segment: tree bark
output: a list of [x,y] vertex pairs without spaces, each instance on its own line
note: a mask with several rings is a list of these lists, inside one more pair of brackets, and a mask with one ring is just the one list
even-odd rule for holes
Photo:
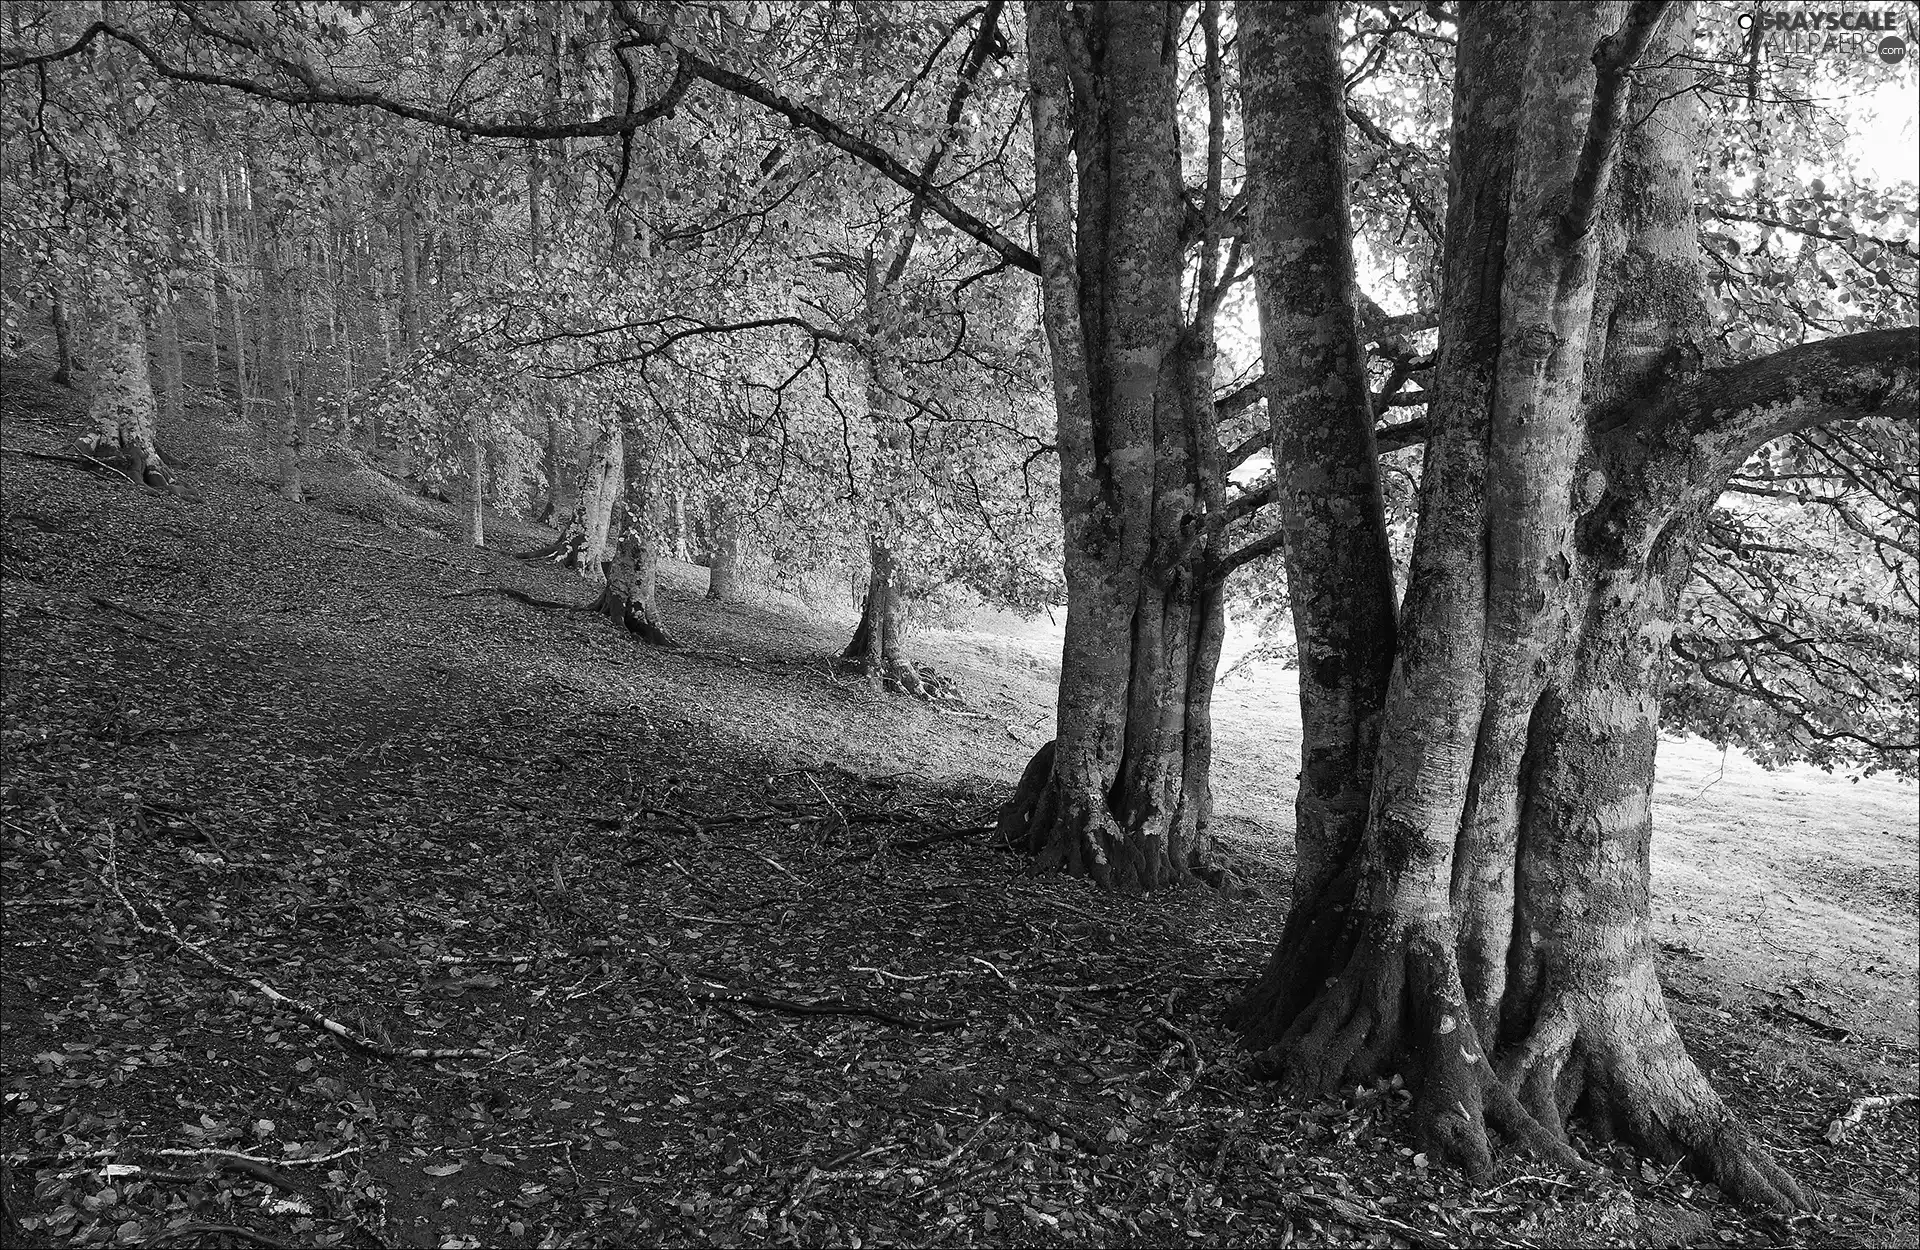
[[50,378],[55,384],[71,386],[77,368],[73,332],[63,283],[57,279],[51,298],[50,317],[55,336],[56,350],[56,369]]
[[155,408],[144,319],[127,275],[114,264],[97,266],[94,275],[95,312],[91,318],[97,338],[90,350],[89,409],[90,434],[82,441],[82,453],[118,471],[133,482],[182,494],[154,447]]
[[[1262,350],[1290,605],[1297,639],[1303,755],[1296,805],[1295,899],[1352,892],[1351,867],[1366,821],[1381,712],[1394,652],[1394,592],[1364,351],[1358,330],[1345,153],[1345,120],[1336,3],[1247,5],[1240,9],[1239,55]],[[1330,943],[1322,931],[1287,934],[1267,975],[1276,982],[1266,992],[1298,1005],[1325,979]],[[1315,909],[1296,909],[1303,920],[1320,915]]]
[[746,598],[742,566],[744,558],[744,520],[737,505],[729,500],[717,499],[710,505],[711,535],[707,599],[724,603],[742,602]]
[[254,267],[259,287],[264,336],[261,348],[261,374],[268,405],[267,432],[275,444],[280,496],[295,503],[303,500],[302,463],[304,436],[297,400],[293,358],[296,330],[288,298],[285,264],[280,238],[279,214],[262,207],[258,193],[262,177],[256,169],[254,182],[255,220]]
[[1001,815],[998,836],[1033,853],[1035,868],[1089,875],[1102,885],[1151,890],[1207,875],[1209,793],[1189,783],[1204,776],[1210,737],[1207,714],[1221,625],[1219,598],[1211,584],[1212,344],[1207,325],[1183,325],[1181,225],[1186,211],[1178,154],[1175,10],[1159,4],[1126,2],[1072,6],[1029,2],[1027,13],[1044,324],[1050,347],[1059,430],[1068,611],[1055,744],[1035,760]]
[[[1415,1090],[1414,1127],[1428,1149],[1480,1172],[1491,1163],[1490,1127],[1548,1158],[1579,1167],[1565,1136],[1565,1116],[1582,1103],[1601,1128],[1660,1158],[1685,1157],[1739,1200],[1784,1208],[1807,1205],[1801,1189],[1745,1134],[1688,1056],[1663,1003],[1652,958],[1648,893],[1651,799],[1663,653],[1700,518],[1744,459],[1769,439],[1816,422],[1915,409],[1920,382],[1914,330],[1857,335],[1702,374],[1697,367],[1706,333],[1692,178],[1700,129],[1682,58],[1692,14],[1635,6],[1472,6],[1461,13],[1444,295],[1420,518],[1361,835],[1337,888],[1297,897],[1272,963],[1236,1014],[1265,1071],[1318,1093],[1399,1069]],[[1281,22],[1315,20],[1323,69],[1332,29],[1325,12],[1289,8]],[[1309,521],[1316,501],[1282,494],[1289,527]],[[1259,52],[1266,13],[1242,21],[1249,56]],[[1312,641],[1313,612],[1295,610],[1303,657]],[[1310,728],[1305,757],[1342,743]],[[1651,37],[1650,69],[1625,77]],[[1262,148],[1250,139],[1250,167],[1260,175]],[[1278,119],[1250,119],[1250,136]]]
[[594,608],[651,645],[672,646],[678,645],[664,627],[657,601],[657,578],[661,503],[661,474],[655,446],[648,433],[629,412],[624,413],[625,495],[619,510],[620,522],[612,561],[608,567],[607,582]]
[[618,418],[609,418],[606,428],[597,432],[585,449],[581,468],[580,505],[581,544],[576,567],[583,577],[593,580],[601,578],[612,554],[609,537],[615,503],[620,493],[624,468],[623,432]]

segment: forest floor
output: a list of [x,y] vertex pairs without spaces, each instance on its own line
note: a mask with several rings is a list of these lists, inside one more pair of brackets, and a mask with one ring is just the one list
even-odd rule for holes
[[[214,469],[189,447],[175,454],[203,503],[161,497],[57,464],[0,453],[6,661],[0,839],[5,962],[0,971],[0,1181],[21,1245],[556,1246],[671,1244],[1913,1245],[1920,1237],[1920,1156],[1912,1105],[1869,1115],[1836,1145],[1825,1128],[1855,1097],[1915,1090],[1916,834],[1912,787],[1760,770],[1694,743],[1665,745],[1656,868],[1663,969],[1687,1043],[1755,1132],[1825,1201],[1822,1214],[1787,1222],[1730,1208],[1711,1186],[1588,1140],[1605,1176],[1557,1177],[1517,1160],[1485,1187],[1414,1155],[1403,1138],[1406,1093],[1390,1085],[1304,1106],[1251,1079],[1218,1013],[1258,966],[1284,907],[1292,743],[1283,675],[1227,683],[1219,709],[1222,830],[1261,895],[1104,896],[1079,880],[1032,878],[973,834],[1050,727],[1052,661],[1046,632],[987,615],[917,640],[970,706],[940,709],[835,677],[844,613],[784,598],[724,607],[700,599],[701,569],[670,568],[662,605],[684,648],[649,650],[589,614],[535,610],[485,588],[584,602],[578,579],[509,557],[541,534],[503,523],[488,551],[455,544],[456,511],[414,501],[383,524],[323,489],[321,508],[279,501],[257,474]],[[13,372],[0,378],[6,448],[58,452],[81,424],[72,395]],[[305,1002],[382,1052],[347,1046],[221,967]],[[429,1062],[390,1056],[415,1046],[474,1052]]]

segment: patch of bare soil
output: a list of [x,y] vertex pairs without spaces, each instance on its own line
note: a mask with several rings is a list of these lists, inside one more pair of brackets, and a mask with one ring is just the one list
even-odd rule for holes
[[[0,864],[6,923],[0,1049],[8,1245],[622,1246],[644,1244],[1762,1244],[1911,1244],[1913,1109],[1872,1114],[1835,1147],[1821,1133],[1854,1095],[1913,1080],[1912,1042],[1877,1034],[1819,1038],[1720,977],[1716,956],[1674,956],[1688,1037],[1765,1138],[1833,1201],[1827,1216],[1784,1224],[1739,1214],[1683,1174],[1608,1155],[1614,1176],[1581,1180],[1515,1167],[1486,1188],[1426,1164],[1402,1143],[1404,1091],[1386,1085],[1334,1104],[1295,1105],[1247,1078],[1217,1016],[1275,932],[1285,874],[1272,805],[1235,802],[1266,898],[1106,896],[1074,880],[1032,879],[973,833],[1044,732],[1047,672],[952,631],[923,639],[935,665],[962,671],[969,716],[834,679],[842,622],[704,603],[694,570],[670,578],[663,605],[685,649],[648,650],[588,614],[535,610],[482,587],[586,603],[586,587],[548,568],[276,498],[259,482],[190,470],[200,506],[8,455],[0,509],[6,650]],[[55,399],[5,406],[7,447],[52,448],[78,419]],[[1285,792],[1290,776],[1231,747],[1246,794]],[[303,1002],[355,1040],[350,1045],[194,952]],[[415,1062],[411,1048],[472,1053]]]

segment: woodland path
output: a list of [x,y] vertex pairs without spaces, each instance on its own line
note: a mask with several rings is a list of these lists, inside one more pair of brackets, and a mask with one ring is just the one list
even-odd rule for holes
[[[1409,1155],[1392,1126],[1406,1095],[1385,1087],[1346,1103],[1299,1107],[1245,1078],[1216,1014],[1262,955],[1281,914],[1275,863],[1263,898],[1101,896],[1079,881],[1029,878],[976,837],[913,843],[980,823],[1023,752],[1019,680],[977,684],[983,716],[953,717],[830,681],[835,631],[758,608],[717,608],[668,589],[664,606],[698,655],[646,651],[592,619],[537,612],[498,596],[443,597],[484,584],[581,599],[583,587],[552,571],[278,500],[255,482],[196,474],[204,506],[139,493],[50,464],[5,457],[5,501],[4,1066],[9,1207],[34,1222],[25,1244],[491,1245],[1298,1242],[1349,1244],[1911,1243],[1918,1195],[1911,1109],[1876,1114],[1835,1147],[1820,1132],[1851,1097],[1913,1084],[1912,1039],[1827,1032],[1710,979],[1729,972],[1674,950],[1679,1020],[1718,1085],[1830,1207],[1790,1226],[1740,1214],[1682,1174],[1646,1169],[1584,1182],[1514,1171],[1486,1190]],[[355,1053],[134,925],[100,878],[109,829],[126,893],[209,951],[385,1045],[484,1049],[489,1057],[413,1065]],[[20,409],[9,407],[5,445],[49,450],[68,416]],[[245,1152],[274,1166],[223,1163],[216,1151]]]

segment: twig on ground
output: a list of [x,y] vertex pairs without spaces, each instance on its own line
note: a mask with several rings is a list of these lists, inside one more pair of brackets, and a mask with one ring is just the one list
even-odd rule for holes
[[1851,1129],[1861,1123],[1870,1112],[1920,1102],[1920,1094],[1904,1093],[1900,1094],[1866,1096],[1854,1099],[1841,1115],[1832,1120],[1826,1129],[1825,1138],[1829,1143],[1837,1145],[1843,1142]]
[[923,838],[898,841],[892,844],[892,850],[906,852],[920,851],[938,845],[991,832],[996,826],[987,824],[945,830]]
[[989,1098],[1005,1110],[1019,1115],[1036,1125],[1066,1140],[1072,1141],[1086,1153],[1095,1156],[1103,1155],[1107,1148],[1105,1143],[1072,1130],[1025,1101],[1011,1095],[997,1095]]
[[174,627],[164,622],[107,598],[96,595],[87,596],[91,602],[103,608],[120,613],[163,630],[170,630]]
[[111,473],[132,484],[143,485],[145,483],[134,483],[134,479],[121,469],[91,456],[82,454],[66,455],[28,451],[24,449],[0,447],[0,452],[48,462],[64,463],[88,469],[101,469]]
[[141,1244],[149,1250],[191,1238],[197,1240],[212,1235],[232,1236],[272,1250],[292,1250],[288,1243],[282,1242],[238,1225],[195,1223],[165,1230]]
[[587,612],[592,610],[592,606],[540,599],[525,592],[502,586],[486,586],[468,590],[453,592],[441,597],[448,599],[456,599],[496,593],[535,608],[560,611]]
[[911,1030],[927,1032],[944,1031],[958,1026],[960,1021],[952,1018],[938,1017],[917,1018],[902,1016],[884,1009],[834,998],[803,1001],[774,997],[747,991],[710,991],[692,990],[687,993],[695,1001],[723,1004],[734,1003],[792,1015],[823,1015],[864,1017]]
[[[456,1058],[492,1058],[492,1050],[467,1048],[394,1048],[372,1041],[332,1019],[306,1003],[285,994],[265,982],[231,966],[196,943],[184,937],[162,911],[155,907],[163,928],[146,923],[119,884],[114,824],[106,822],[105,873],[99,878],[117,898],[138,930],[149,936],[171,941],[176,947],[232,979],[249,986],[273,1003],[295,1014],[310,1026],[332,1035],[351,1048],[379,1058],[428,1062]],[[56,813],[53,819],[71,839],[72,833]]]

